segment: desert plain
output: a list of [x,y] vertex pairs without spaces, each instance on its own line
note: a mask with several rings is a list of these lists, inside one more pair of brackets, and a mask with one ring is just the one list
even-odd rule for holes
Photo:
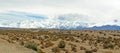
[[[29,52],[34,53],[120,53],[120,31],[114,30],[46,30],[30,29],[25,29],[9,30],[11,29],[7,30],[8,29],[4,30],[0,30],[0,51],[3,53],[31,53]],[[10,52],[5,52],[5,51],[9,51]],[[8,49],[5,49],[6,48]]]

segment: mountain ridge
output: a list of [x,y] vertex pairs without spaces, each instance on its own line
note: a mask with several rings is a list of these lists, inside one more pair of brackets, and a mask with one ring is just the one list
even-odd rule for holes
[[120,30],[120,26],[114,25],[103,25],[105,26],[100,26],[88,27],[90,28],[83,27],[71,28],[68,29],[64,27],[65,28],[20,28],[8,27],[0,27],[0,29],[45,29],[58,30]]

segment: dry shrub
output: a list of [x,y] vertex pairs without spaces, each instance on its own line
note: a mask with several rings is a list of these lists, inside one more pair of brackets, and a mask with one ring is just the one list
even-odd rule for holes
[[88,50],[86,50],[85,53],[94,53],[92,51]]
[[27,48],[37,51],[37,45],[33,43],[26,43],[25,46]]
[[113,53],[110,51],[106,51],[103,53]]
[[44,52],[43,52],[40,48],[39,50],[38,48],[37,53],[46,53]]
[[61,51],[60,50],[58,47],[54,47],[53,49],[52,47],[52,52],[56,53]]
[[78,52],[77,51],[76,47],[72,47],[72,51],[74,52]]
[[65,40],[64,42],[63,40],[59,42],[58,47],[61,48],[65,48],[66,42],[65,44]]
[[86,50],[86,48],[82,46],[80,46],[80,50]]
[[45,43],[45,46],[46,48],[54,45],[54,43],[53,43],[49,41]]
[[92,49],[93,52],[97,52],[97,49]]

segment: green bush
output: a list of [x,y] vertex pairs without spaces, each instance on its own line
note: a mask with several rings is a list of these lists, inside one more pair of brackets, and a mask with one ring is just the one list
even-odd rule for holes
[[24,46],[27,48],[37,51],[37,45],[33,43],[28,43]]

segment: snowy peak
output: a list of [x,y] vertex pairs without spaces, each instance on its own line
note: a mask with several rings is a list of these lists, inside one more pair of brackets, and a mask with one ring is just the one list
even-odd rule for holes
[[[116,24],[115,23],[119,23],[119,20],[114,20],[114,23],[112,22],[109,22],[107,23],[103,21],[99,22],[100,20],[99,21],[95,21],[95,20],[94,18],[87,15],[77,14],[68,14],[58,15],[51,18],[47,15],[43,15],[28,13],[23,12],[9,11],[10,12],[0,13],[0,19],[1,17],[0,22],[0,27],[6,27],[21,28],[36,28],[51,29],[96,29],[100,28],[104,29],[104,27],[107,28],[111,27],[109,28],[115,27],[113,26],[112,27],[110,23],[112,23],[112,25]],[[109,25],[109,27],[107,27],[104,25]],[[98,26],[96,27],[93,26]]]

